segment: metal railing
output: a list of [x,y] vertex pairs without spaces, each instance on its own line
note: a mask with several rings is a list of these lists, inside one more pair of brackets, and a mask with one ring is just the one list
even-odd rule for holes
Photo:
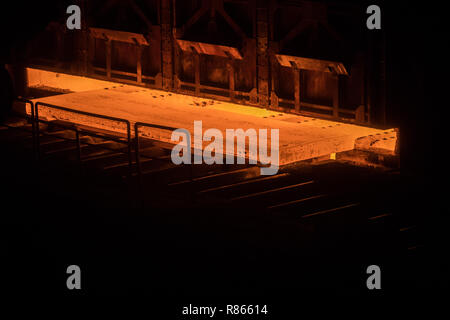
[[[141,141],[142,137],[140,129],[145,128],[173,131],[177,130],[177,128],[167,126],[138,122],[134,123],[134,138],[133,140],[130,120],[77,110],[42,102],[35,102],[19,97],[16,100],[30,105],[30,115],[20,115],[26,119],[32,124],[33,153],[39,162],[41,159],[41,136],[51,136],[66,141],[72,141],[76,143],[76,147],[78,161],[81,163],[82,159],[82,144],[98,147],[102,149],[118,152],[128,155],[128,171],[130,179],[133,175],[133,148],[135,153],[136,172],[139,191],[139,195],[143,202],[143,174],[141,157],[146,157],[141,154]],[[61,122],[39,118],[41,108],[52,109],[80,115],[88,117],[123,123],[126,127],[126,137],[121,137],[114,134],[114,132],[104,134],[100,132],[95,132],[96,128],[83,129],[83,126],[75,123],[67,122]],[[99,138],[108,141],[112,141],[126,145],[127,149],[126,151],[114,149],[87,142],[81,142],[81,136],[86,136]],[[46,132],[40,128],[40,124],[44,124],[55,127],[59,127],[65,130],[69,130],[75,132],[75,137],[70,137],[58,135]],[[190,175],[192,180],[193,172],[191,171]]]
[[[132,157],[132,150],[131,125],[128,120],[114,117],[81,111],[68,108],[40,102],[35,103],[34,117],[38,159],[40,158],[40,137],[41,133],[40,128],[40,123],[58,126],[75,132],[75,140],[77,147],[78,158],[81,162],[81,150],[80,133],[86,136],[95,137],[120,143],[127,145],[127,152],[121,151],[120,152],[128,155],[128,161],[129,175],[131,178],[133,162]],[[123,123],[126,125],[126,141],[113,135],[105,135],[82,129],[75,124],[71,124],[55,123],[54,121],[50,121],[39,119],[39,108],[40,106],[48,108],[73,113],[90,117]],[[58,137],[65,140],[73,140],[68,138]],[[102,147],[106,150],[110,148]],[[95,145],[88,143],[84,143],[90,145]]]
[[[25,114],[19,112],[13,111],[14,116],[19,117],[25,119],[30,123],[32,127],[31,131],[32,135],[32,147],[33,157],[35,157],[36,153],[36,140],[35,123],[35,119],[34,115],[35,109],[33,101],[24,98],[20,96],[14,98],[15,103],[16,102],[21,102],[26,104],[24,105],[30,104],[30,111],[31,115],[29,116],[25,109]],[[21,130],[29,132],[29,130],[28,129],[24,129],[20,127],[14,126],[15,129],[20,128]],[[2,125],[8,127],[12,127],[6,123],[2,123]]]
[[173,131],[178,130],[175,128],[166,126],[144,123],[140,122],[136,122],[134,126],[135,138],[135,152],[136,164],[137,174],[138,178],[139,190],[141,197],[143,197],[142,191],[143,193],[142,168],[141,161],[140,144],[140,140],[139,129],[144,127],[147,128],[164,130]]

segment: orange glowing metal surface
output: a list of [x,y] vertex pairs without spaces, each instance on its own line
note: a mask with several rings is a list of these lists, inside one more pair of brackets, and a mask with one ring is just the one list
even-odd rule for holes
[[[111,116],[129,120],[132,125],[136,122],[142,122],[186,129],[193,133],[194,121],[202,120],[204,129],[217,128],[225,134],[226,129],[279,129],[280,165],[352,150],[356,147],[360,149],[378,148],[394,153],[398,133],[394,129],[384,130],[284,113],[276,112],[260,108],[166,92],[158,90],[114,83],[32,69],[28,69],[30,86],[51,86],[69,89],[74,92],[34,100],[83,111]],[[40,116],[50,119],[68,120],[72,122],[99,128],[124,132],[125,128],[116,124],[64,112],[41,108]],[[161,141],[170,142],[171,132],[152,130],[148,132],[143,129],[143,134]]]

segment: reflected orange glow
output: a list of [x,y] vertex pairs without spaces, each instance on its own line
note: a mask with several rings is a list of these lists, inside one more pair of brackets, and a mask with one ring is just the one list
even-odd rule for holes
[[[280,165],[325,156],[336,158],[336,153],[354,150],[382,150],[393,155],[398,137],[394,129],[384,130],[320,119],[278,112],[256,107],[240,105],[233,103],[195,97],[152,89],[97,80],[88,78],[56,73],[28,68],[28,85],[32,87],[43,86],[69,90],[74,92],[35,100],[73,109],[125,119],[130,121],[132,125],[136,122],[142,122],[186,129],[192,132],[194,121],[202,120],[204,128],[217,128],[225,134],[226,129],[280,129]],[[125,128],[109,122],[59,111],[42,108],[40,115],[49,119],[68,120],[72,122],[99,128],[123,132]],[[147,131],[143,128],[143,134],[154,139],[170,143],[171,133],[153,129]]]

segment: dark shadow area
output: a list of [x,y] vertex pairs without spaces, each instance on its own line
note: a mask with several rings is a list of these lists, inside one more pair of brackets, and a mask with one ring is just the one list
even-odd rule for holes
[[[448,56],[444,50],[448,35],[443,9],[436,4],[422,2],[397,1],[387,4],[383,13],[386,34],[386,55],[387,117],[391,125],[400,127],[400,171],[379,173],[376,169],[339,163],[307,167],[306,171],[322,183],[319,191],[345,189],[344,195],[363,205],[342,214],[328,214],[312,219],[301,218],[308,210],[281,210],[273,212],[259,208],[257,204],[227,207],[219,203],[192,207],[189,196],[194,187],[190,184],[173,194],[167,193],[156,184],[149,189],[150,205],[144,209],[138,209],[134,188],[121,178],[99,177],[96,172],[83,172],[72,159],[34,162],[28,133],[0,127],[0,166],[1,192],[2,240],[6,247],[2,263],[6,270],[1,290],[11,297],[84,296],[149,296],[160,302],[161,309],[168,305],[169,314],[179,316],[179,303],[188,304],[195,299],[202,301],[256,300],[260,303],[272,303],[307,295],[356,295],[373,297],[379,293],[367,292],[367,265],[376,264],[381,266],[383,289],[380,295],[395,296],[414,294],[438,293],[449,288],[447,250],[444,240],[446,232],[442,217],[448,212],[446,154],[448,109],[445,68]],[[12,9],[1,11],[10,18],[1,19],[2,46],[0,60],[2,64],[22,60],[21,47],[65,8],[65,2],[43,3],[26,2],[27,10],[22,10],[23,2],[15,1]],[[218,19],[216,28],[202,20],[185,35],[193,40],[237,46],[239,40],[226,23]],[[74,263],[82,268],[82,290],[77,293],[66,289],[66,267]],[[2,115],[6,117],[11,91],[9,79],[2,77]],[[335,47],[331,40],[324,48],[313,45],[305,55],[328,51]],[[136,24],[128,24],[129,17],[116,25],[129,27],[137,33],[143,27],[133,18]],[[45,93],[38,90],[30,94],[36,97]],[[270,197],[260,197],[261,206]],[[389,213],[389,218],[371,219]],[[108,27],[117,23],[106,19]],[[311,40],[299,38],[295,44]],[[316,35],[321,39],[325,37],[320,30]],[[206,29],[218,32],[208,34]]]

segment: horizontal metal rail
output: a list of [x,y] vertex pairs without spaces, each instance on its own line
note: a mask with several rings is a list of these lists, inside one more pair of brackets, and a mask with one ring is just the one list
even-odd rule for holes
[[[140,140],[139,129],[143,127],[147,128],[156,129],[160,129],[164,130],[173,131],[177,130],[176,128],[165,126],[145,123],[139,122],[134,123],[135,139],[135,150],[136,164],[138,179],[139,197],[140,195],[141,206],[144,206],[143,182],[142,175],[142,171],[140,151]],[[192,171],[191,174],[192,176]]]
[[[38,157],[40,153],[40,128],[39,124],[43,123],[60,126],[75,132],[76,136],[77,150],[79,154],[79,158],[81,161],[81,156],[80,133],[85,135],[123,143],[127,145],[127,152],[125,152],[128,156],[129,176],[131,177],[132,173],[132,167],[133,163],[132,158],[132,149],[131,126],[129,120],[114,117],[92,113],[83,111],[76,110],[65,107],[58,106],[46,103],[38,102],[35,105],[34,117],[36,124],[36,136],[38,151]],[[127,133],[126,142],[122,139],[111,136],[107,136],[98,134],[77,128],[76,124],[70,125],[56,124],[52,122],[41,119],[39,119],[39,107],[42,107],[73,113],[95,118],[103,119],[111,121],[120,122],[125,124]]]
[[[196,87],[198,86],[199,90],[200,97],[211,98],[215,98],[221,100],[226,99],[224,100],[231,101],[235,100],[242,103],[247,100],[245,98],[250,100],[251,92],[240,91],[238,90],[233,90],[226,88],[208,85],[202,84],[197,85],[197,84],[190,82],[178,80],[178,85],[177,92],[184,93],[190,95],[194,92]],[[191,90],[182,88],[182,87],[191,88]],[[246,97],[243,99],[236,98],[238,97]],[[211,91],[206,93],[205,90]]]
[[[142,163],[141,158],[148,156],[141,154],[142,128],[165,130],[173,132],[178,128],[160,125],[138,122],[134,123],[134,141],[132,135],[131,124],[129,120],[69,108],[42,102],[33,103],[32,101],[20,98],[16,100],[31,104],[30,115],[25,117],[31,121],[33,134],[33,143],[38,160],[40,160],[41,152],[41,136],[51,136],[61,140],[75,142],[78,160],[81,164],[82,159],[81,146],[94,146],[103,149],[117,152],[128,155],[128,161],[129,177],[133,177],[133,147],[135,153],[136,171],[141,197],[143,201],[143,186],[142,182],[143,176]],[[80,115],[88,117],[102,119],[115,122],[123,123],[126,127],[126,137],[106,133],[98,132],[93,128],[92,130],[83,128],[83,126],[72,122],[56,121],[40,118],[41,108],[52,109]],[[96,137],[108,141],[112,141],[123,144],[127,146],[127,150],[119,150],[110,148],[87,142],[81,142],[80,137],[82,136]],[[49,133],[41,129],[40,125],[41,123],[75,132],[75,137],[71,136],[67,137],[60,134]],[[194,181],[193,176],[193,166],[190,166],[190,181]]]
[[140,185],[142,185],[142,171],[140,151],[140,140],[139,129],[143,127],[147,128],[156,129],[161,129],[163,130],[174,131],[178,129],[176,128],[166,126],[151,124],[139,122],[134,123],[135,139],[135,149],[136,165],[138,177]]
[[[82,161],[81,156],[81,143],[80,136],[83,135],[93,137],[97,137],[105,140],[112,141],[124,144],[128,144],[122,139],[111,136],[100,135],[90,132],[88,132],[82,129],[78,128],[76,124],[68,123],[70,124],[61,123],[39,119],[39,123],[43,123],[49,125],[62,128],[66,130],[70,130],[75,132],[75,139],[65,137],[58,135],[52,134],[50,133],[40,132],[40,135],[55,137],[62,140],[69,141],[74,141],[77,143],[77,147],[79,155],[79,160]],[[97,144],[87,142],[83,142],[84,145],[93,146],[106,150],[117,152],[123,154],[128,154],[128,151],[123,151],[103,146],[100,146]],[[39,142],[39,146],[43,145]]]
[[[354,110],[342,108],[338,108],[338,115],[337,117],[331,114],[323,113],[318,113],[321,111],[332,113],[334,108],[331,106],[322,105],[301,101],[300,104],[300,112],[295,112],[294,109],[295,104],[295,100],[291,99],[281,98],[278,97],[278,103],[290,106],[291,107],[279,106],[270,105],[270,109],[277,110],[284,112],[297,114],[314,117],[331,119],[344,121],[345,122],[355,122],[361,124],[367,123],[367,121],[361,121],[361,119],[358,119],[358,110]],[[361,115],[366,118],[369,117],[369,113],[365,111]],[[302,108],[308,108],[312,111],[306,111]],[[350,116],[339,116],[340,114],[344,114]]]

